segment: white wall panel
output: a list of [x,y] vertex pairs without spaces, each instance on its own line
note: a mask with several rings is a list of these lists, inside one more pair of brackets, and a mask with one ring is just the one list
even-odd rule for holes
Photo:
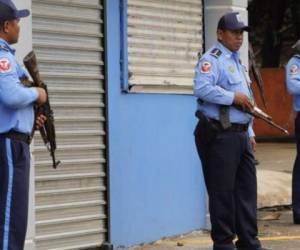
[[128,58],[129,84],[132,91],[155,90],[159,92],[167,91],[168,92],[177,91],[190,93],[192,89],[194,72],[194,68],[198,58],[198,54],[202,52],[203,35],[202,10],[202,0],[162,0],[164,1],[156,0],[128,0]]

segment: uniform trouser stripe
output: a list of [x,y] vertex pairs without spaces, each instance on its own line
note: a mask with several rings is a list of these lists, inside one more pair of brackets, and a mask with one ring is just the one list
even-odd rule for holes
[[11,144],[11,140],[7,138],[5,141],[6,146],[8,171],[8,182],[7,193],[5,209],[4,231],[3,240],[3,250],[7,250],[8,248],[9,237],[11,209],[12,197],[13,177],[13,170],[14,172],[13,166],[13,162]]

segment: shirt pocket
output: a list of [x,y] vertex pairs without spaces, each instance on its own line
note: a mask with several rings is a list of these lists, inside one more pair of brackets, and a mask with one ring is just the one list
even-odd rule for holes
[[242,83],[242,79],[239,74],[238,75],[235,71],[235,73],[227,72],[226,75],[227,80],[227,84],[226,89],[229,90],[233,91],[238,90],[241,88]]
[[227,73],[226,76],[228,80],[228,84],[231,85],[235,85],[240,84],[242,83],[242,79],[241,78],[238,74],[234,73]]

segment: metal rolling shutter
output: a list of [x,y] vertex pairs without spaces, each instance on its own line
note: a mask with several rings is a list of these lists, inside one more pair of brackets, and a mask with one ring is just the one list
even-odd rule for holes
[[35,170],[36,228],[36,242],[37,250],[52,250],[91,248],[100,245],[107,239],[106,188],[105,115],[105,98],[103,42],[103,0],[32,0],[33,16],[33,46],[38,58],[40,71],[44,81],[48,84],[51,103],[55,114],[58,150],[57,157],[62,163],[56,171],[52,169],[49,154],[46,150],[38,133],[36,133],[34,144]]
[[183,92],[192,90],[194,72],[194,68],[198,57],[198,52],[202,53],[203,34],[202,11],[202,0],[128,0],[128,56],[129,84],[132,90],[141,90],[149,88],[154,89],[158,87],[162,89],[171,89],[175,87]]

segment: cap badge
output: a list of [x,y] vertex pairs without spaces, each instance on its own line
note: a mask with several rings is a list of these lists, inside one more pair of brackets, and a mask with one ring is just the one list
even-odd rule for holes
[[243,22],[241,17],[240,14],[236,14],[237,21],[240,23]]

